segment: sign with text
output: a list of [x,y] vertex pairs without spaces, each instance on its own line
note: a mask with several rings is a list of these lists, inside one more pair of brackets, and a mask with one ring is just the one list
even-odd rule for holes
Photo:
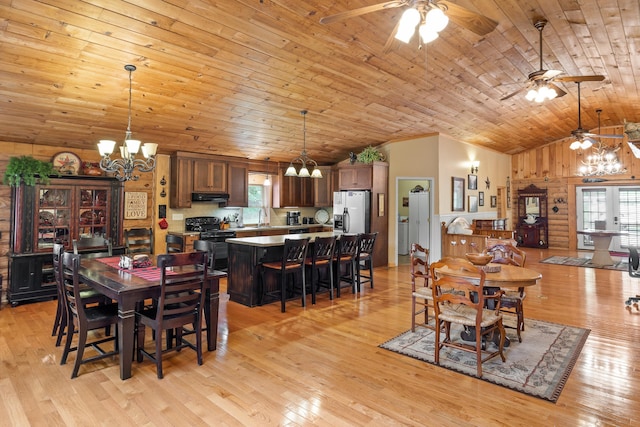
[[147,219],[147,192],[125,192],[124,205],[125,214],[124,215],[125,219]]

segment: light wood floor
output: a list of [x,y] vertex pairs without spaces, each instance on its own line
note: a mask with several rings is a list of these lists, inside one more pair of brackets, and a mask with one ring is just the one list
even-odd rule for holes
[[56,302],[27,304],[12,308],[5,305],[0,312],[0,425],[102,425],[135,426],[168,425],[304,425],[347,426],[357,425],[512,426],[634,426],[640,421],[640,360],[638,342],[640,335],[640,313],[627,313],[624,303],[628,296],[640,293],[640,283],[622,272],[540,264],[536,261],[550,255],[566,255],[560,252],[527,249],[527,265],[543,274],[540,285],[529,289],[524,316],[588,328],[592,331],[556,405],[378,348],[378,344],[410,328],[410,302],[407,266],[376,269],[374,290],[366,289],[363,296],[356,297],[347,292],[332,304],[324,294],[315,306],[302,309],[298,301],[290,302],[287,313],[281,315],[278,304],[255,308],[222,302],[217,352],[205,353],[203,366],[198,366],[192,351],[169,355],[165,363],[165,378],[158,381],[152,362],[134,363],[133,378],[121,382],[116,359],[81,367],[78,379],[70,380],[73,356],[67,365],[59,366],[61,349],[55,347],[50,332]]

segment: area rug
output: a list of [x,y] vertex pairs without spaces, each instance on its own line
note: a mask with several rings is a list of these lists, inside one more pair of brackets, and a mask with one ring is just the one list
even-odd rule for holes
[[[526,394],[544,399],[555,403],[561,392],[591,330],[530,319],[526,319],[525,330],[522,334],[522,343],[518,342],[515,331],[507,329],[507,335],[512,343],[504,350],[506,362],[502,362],[499,356],[483,363],[483,373],[482,380],[509,388]],[[382,348],[423,361],[434,364],[434,330],[418,327],[414,333],[408,331],[380,345]],[[443,348],[440,353],[440,366],[471,376],[476,377],[476,363],[475,354],[452,348]],[[459,339],[462,328],[452,325],[451,339]]]
[[614,258],[614,264],[606,266],[591,263],[591,258],[582,258],[558,256],[551,256],[553,257],[546,258],[540,261],[541,263],[545,263],[561,265],[574,266],[593,268],[597,268],[615,270],[624,271],[628,271],[628,259],[626,258],[618,259]]

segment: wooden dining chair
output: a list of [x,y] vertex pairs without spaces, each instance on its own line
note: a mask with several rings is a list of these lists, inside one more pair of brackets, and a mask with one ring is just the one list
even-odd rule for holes
[[[137,339],[137,361],[142,362],[145,356],[156,364],[157,377],[162,380],[163,376],[162,360],[164,354],[173,351],[179,351],[183,348],[191,348],[196,352],[198,365],[202,365],[202,314],[204,302],[204,284],[208,281],[207,252],[190,252],[159,255],[157,259],[157,265],[161,271],[161,287],[159,299],[153,306],[142,308],[136,311]],[[145,350],[145,327],[151,328],[155,334],[155,352]],[[195,325],[196,345],[186,339],[182,332],[185,325]],[[162,349],[163,333],[175,334],[176,340],[176,345],[172,346],[172,340],[167,340],[167,347]]]
[[125,253],[129,255],[142,253],[149,254],[153,254],[154,242],[154,237],[152,228],[132,228],[124,231]]
[[[482,378],[482,363],[499,355],[504,363],[505,359],[503,351],[505,340],[505,335],[500,308],[502,291],[498,290],[490,296],[485,288],[485,272],[468,261],[460,258],[447,258],[431,264],[430,268],[432,281],[435,318],[435,324],[444,326],[445,338],[441,339],[441,330],[437,328],[435,334],[435,346],[434,361],[438,365],[441,348],[448,347],[476,353],[477,376]],[[451,324],[457,324],[463,327],[471,327],[475,329],[475,345],[471,345],[458,339],[451,339]],[[495,333],[499,334],[498,348],[494,351],[487,350]],[[488,309],[486,303],[490,300],[494,302],[494,308]],[[450,272],[445,272],[445,267]]]
[[[362,284],[367,282],[370,284],[370,288],[374,288],[373,261],[373,255],[376,238],[379,233],[375,232],[373,233],[363,233],[359,234],[358,251],[356,257],[357,291],[360,292],[362,288]],[[368,269],[368,276],[361,273],[361,269]]]
[[166,253],[176,253],[183,252],[184,244],[184,239],[180,236],[175,235],[171,234],[167,234],[165,239],[166,243]]
[[78,239],[72,239],[73,254],[77,254],[81,251],[96,253],[101,253],[107,256],[113,256],[112,242],[110,238],[100,237],[81,237]]
[[354,234],[341,234],[336,245],[337,247],[334,259],[334,270],[336,291],[337,297],[341,297],[342,282],[349,283],[354,294],[356,293],[357,274],[356,271],[356,259],[358,250],[359,236]]
[[207,264],[210,270],[213,271],[215,266],[215,242],[208,240],[195,240],[193,243],[193,248],[195,251],[206,252],[208,260],[207,259]]
[[[118,339],[117,335],[118,307],[116,303],[87,305],[91,302],[84,298],[78,273],[80,265],[81,255],[63,251],[62,257],[61,276],[63,283],[68,319],[66,342],[61,360],[61,365],[66,364],[68,356],[72,351],[76,351],[76,357],[71,378],[77,377],[80,366],[83,364],[118,355]],[[104,328],[106,330],[115,330],[115,336],[103,334],[89,341],[88,336],[89,331],[97,331]],[[92,348],[98,353],[84,359],[84,352],[87,347]],[[110,351],[103,350],[102,343],[113,342],[114,349]],[[78,337],[77,345],[73,348],[72,343],[76,328]]]
[[[333,260],[336,242],[335,235],[328,237],[316,237],[312,245],[312,253],[311,257],[307,256],[305,260],[305,266],[310,275],[310,284],[312,295],[312,304],[316,304],[316,295],[321,286],[328,286],[329,290],[329,298],[333,301],[334,292]],[[323,271],[326,276],[326,280],[322,280],[320,276]]]
[[[410,273],[412,289],[412,322],[411,331],[415,332],[416,326],[425,327],[431,329],[435,329],[435,321],[430,324],[429,319],[430,319],[429,312],[433,312],[433,294],[430,281],[429,258],[429,250],[416,243],[411,243],[410,254],[411,268]],[[421,316],[421,321],[416,321],[416,316]],[[435,320],[435,313],[432,317]]]
[[[310,239],[310,237],[299,239],[285,239],[282,257],[279,261],[265,262],[261,262],[260,267],[261,277],[262,281],[261,304],[265,302],[265,297],[267,298],[272,295],[279,297],[281,304],[281,312],[285,313],[286,307],[286,301],[290,295],[294,295],[298,282],[301,286],[301,298],[302,306],[306,307],[306,290],[305,267],[305,260]],[[276,289],[270,288],[267,278],[269,274],[279,274],[279,288]],[[301,277],[301,283],[295,279]]]
[[[512,289],[504,290],[504,294],[502,298],[501,308],[502,312],[513,314],[516,319],[516,325],[515,327],[519,343],[522,342],[521,332],[524,331],[524,306],[523,302],[526,297],[525,287],[521,287],[516,290]],[[487,253],[493,255],[492,263],[507,265],[513,265],[519,267],[524,267],[526,260],[526,252],[509,243],[499,243],[487,247]]]

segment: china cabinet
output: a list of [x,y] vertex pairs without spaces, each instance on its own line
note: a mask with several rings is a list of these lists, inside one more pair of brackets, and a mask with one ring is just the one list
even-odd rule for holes
[[78,176],[70,176],[61,178],[53,178],[48,185],[27,186],[23,184],[12,189],[11,246],[9,254],[9,274],[8,299],[13,306],[22,301],[47,298],[56,296],[55,280],[53,276],[52,249],[54,243],[59,242],[64,244],[66,250],[72,250],[72,241],[81,237],[102,237],[111,239],[116,250],[122,246],[122,210],[123,184],[114,178]]
[[539,188],[532,184],[525,188],[518,190],[518,214],[516,232],[516,239],[519,246],[541,248],[548,248],[547,190]]

